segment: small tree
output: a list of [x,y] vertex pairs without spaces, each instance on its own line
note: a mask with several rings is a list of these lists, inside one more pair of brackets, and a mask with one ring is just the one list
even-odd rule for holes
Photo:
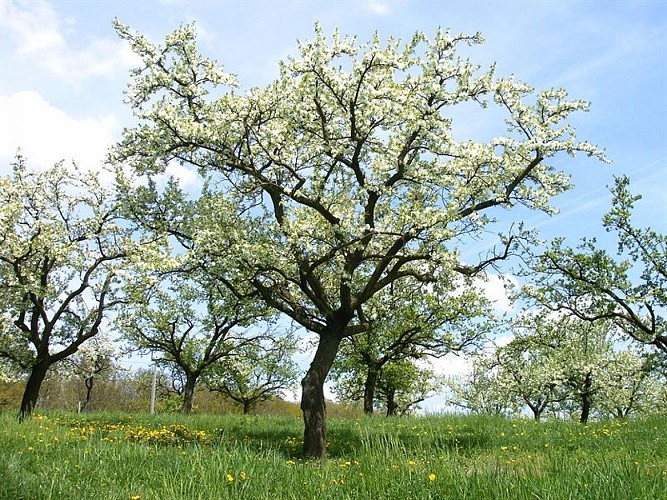
[[439,391],[442,387],[442,379],[436,375],[431,369],[418,365],[415,361],[400,359],[387,364],[383,368],[378,381],[378,391],[382,399],[382,405],[386,411],[386,416],[407,415],[417,410],[422,402]]
[[115,369],[115,362],[118,352],[115,346],[111,340],[103,335],[98,335],[82,345],[76,354],[69,359],[73,375],[82,379],[85,389],[85,396],[80,408],[81,411],[87,410],[91,410],[92,393],[96,380],[103,375],[108,374]]
[[502,415],[509,413],[516,413],[518,409],[515,402],[502,388],[498,380],[498,372],[495,359],[492,355],[480,354],[473,356],[471,370],[463,375],[448,377],[445,382],[448,392],[447,403],[453,406],[475,414]]
[[[482,235],[493,218],[493,210],[519,205],[550,212],[549,198],[569,188],[567,177],[547,163],[560,153],[583,152],[603,159],[602,151],[585,142],[578,142],[566,121],[571,113],[589,108],[586,102],[568,99],[565,90],[547,90],[532,96],[533,88],[515,79],[495,78],[493,68],[483,72],[457,54],[457,47],[481,43],[482,35],[464,36],[438,30],[432,39],[419,32],[407,43],[391,38],[383,45],[378,35],[364,45],[336,32],[329,41],[318,25],[314,39],[299,44],[299,54],[281,65],[279,77],[264,89],[254,88],[244,94],[238,91],[236,79],[197,52],[194,29],[188,25],[168,35],[163,45],[156,45],[117,21],[116,29],[143,61],[126,96],[141,124],[126,131],[112,158],[142,173],[163,172],[170,160],[193,166],[212,180],[218,191],[216,216],[199,229],[214,265],[216,256],[231,255],[264,301],[319,337],[318,349],[302,381],[301,407],[304,419],[304,456],[326,456],[326,408],[323,387],[343,339],[370,331],[371,325],[363,321],[363,311],[376,295],[393,286],[453,280],[461,274],[472,276],[509,255],[516,241],[508,229],[497,252],[468,264],[461,263],[458,248]],[[455,139],[451,109],[471,103],[498,105],[508,119],[489,142]]]
[[557,390],[562,384],[562,368],[555,354],[556,350],[554,330],[560,327],[549,319],[545,313],[539,314],[526,314],[517,319],[512,326],[513,338],[507,345],[496,348],[493,357],[497,372],[496,382],[498,391],[515,407],[528,406],[535,420],[540,420],[542,413],[557,399]]
[[[419,360],[442,357],[452,352],[459,351],[474,345],[480,341],[489,325],[482,318],[490,314],[486,299],[468,283],[460,282],[458,291],[453,283],[440,283],[437,289],[425,285],[400,289],[396,287],[377,296],[364,311],[364,321],[372,325],[371,330],[363,334],[350,337],[342,343],[338,361],[332,370],[332,379],[336,382],[335,390],[340,398],[353,401],[362,400],[365,414],[373,414],[375,393],[385,366],[392,363],[399,363],[390,370],[395,371],[397,366],[403,366],[414,375],[415,370],[408,366]],[[406,361],[407,365],[399,362]]]
[[181,263],[174,265],[166,256],[162,264],[154,263],[155,270],[144,275],[136,274],[133,281],[127,284],[130,301],[124,306],[122,315],[118,317],[118,324],[128,340],[141,350],[156,353],[160,365],[170,365],[183,374],[182,399],[182,412],[191,413],[196,385],[201,377],[224,358],[238,355],[268,335],[252,330],[264,316],[264,312],[245,301],[236,297],[224,286],[216,286],[208,276],[195,270],[184,270]]
[[285,390],[294,390],[298,373],[298,368],[292,357],[297,352],[296,339],[290,335],[282,338],[273,337],[273,342],[263,345],[259,343],[246,345],[237,351],[234,356],[218,362],[207,375],[205,382],[207,387],[211,390],[222,394],[243,406],[243,414],[248,414],[256,406],[272,397],[281,396]]
[[104,316],[118,304],[117,275],[136,245],[130,238],[130,231],[119,224],[118,209],[114,192],[101,184],[95,172],[82,173],[76,169],[68,170],[61,163],[43,172],[29,171],[23,158],[18,156],[12,174],[0,177],[0,310],[4,330],[0,339],[0,356],[9,360],[29,375],[20,408],[20,419],[29,416],[36,404],[41,386],[50,367],[72,356],[83,344],[98,335]]

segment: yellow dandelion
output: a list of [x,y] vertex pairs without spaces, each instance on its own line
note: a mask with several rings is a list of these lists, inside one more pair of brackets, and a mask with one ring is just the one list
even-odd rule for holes
[[246,473],[247,472],[242,471],[239,476],[243,481],[247,480],[248,476]]
[[234,476],[230,474],[227,474],[226,476],[226,480],[231,483],[232,482],[235,480]]
[[434,482],[437,478],[436,474],[432,473],[430,473],[428,477],[428,478],[430,482]]

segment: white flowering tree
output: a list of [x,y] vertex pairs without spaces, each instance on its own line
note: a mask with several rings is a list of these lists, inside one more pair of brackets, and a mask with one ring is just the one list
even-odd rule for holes
[[654,356],[649,355],[645,352],[630,348],[619,352],[614,353],[612,362],[604,374],[606,381],[599,394],[599,411],[605,416],[609,415],[618,418],[626,418],[633,415],[644,415],[666,410],[667,403],[665,399],[667,383],[667,377],[657,369]]
[[85,343],[78,349],[77,353],[69,358],[68,362],[71,366],[71,373],[83,380],[85,391],[85,396],[80,407],[80,411],[90,410],[92,406],[92,394],[95,383],[99,378],[112,372],[116,366],[115,362],[119,355],[118,349],[112,340],[107,336],[103,334],[99,334]]
[[9,360],[28,376],[20,410],[20,418],[29,417],[38,399],[40,388],[49,368],[75,354],[84,343],[98,334],[105,315],[118,304],[117,283],[119,270],[136,245],[130,238],[129,231],[119,224],[114,192],[100,183],[97,174],[69,170],[60,164],[41,172],[28,169],[23,158],[17,157],[12,174],[0,177],[0,310],[3,326],[0,342],[0,357]]
[[607,232],[617,233],[618,247],[616,256],[599,247],[595,239],[583,239],[576,249],[565,247],[563,239],[557,239],[541,254],[534,255],[529,261],[529,268],[526,273],[533,282],[523,288],[525,295],[541,305],[556,311],[565,311],[585,320],[596,321],[613,320],[629,337],[642,344],[651,345],[667,356],[667,320],[664,315],[667,307],[667,236],[651,229],[634,227],[631,220],[634,203],[642,197],[630,194],[628,177],[621,177],[614,180],[612,209],[603,217],[603,226]]
[[474,414],[506,415],[518,412],[516,400],[510,397],[499,382],[499,376],[496,362],[493,356],[479,353],[472,357],[471,369],[467,374],[451,376],[445,382],[448,392],[446,400],[448,404]]
[[[431,39],[420,32],[406,43],[392,38],[383,43],[378,35],[366,44],[336,32],[329,40],[317,25],[314,39],[299,44],[298,55],[282,63],[278,77],[266,87],[240,91],[236,79],[197,51],[194,27],[186,25],[166,37],[164,44],[155,44],[118,21],[115,28],[144,62],[134,72],[127,98],[140,123],[127,131],[112,155],[115,162],[145,174],[163,172],[169,162],[181,162],[210,177],[219,194],[219,212],[202,233],[213,257],[219,240],[246,270],[245,275],[268,304],[319,336],[316,354],[301,383],[305,457],[323,457],[326,453],[326,413],[323,386],[343,339],[369,331],[370,325],[362,320],[365,306],[382,290],[405,283],[432,282],[478,273],[509,254],[517,237],[508,233],[501,238],[498,252],[465,264],[460,260],[460,248],[480,235],[497,214],[516,205],[551,212],[549,198],[569,188],[568,178],[549,163],[556,155],[581,152],[603,159],[603,153],[589,143],[578,141],[567,120],[571,113],[588,109],[587,102],[569,99],[564,89],[537,91],[513,78],[496,78],[493,67],[485,71],[457,55],[458,47],[482,43],[481,35],[454,35],[439,29]],[[495,137],[481,141],[459,138],[452,119],[454,109],[465,105],[494,106],[506,114]],[[239,220],[230,226],[231,214]]]

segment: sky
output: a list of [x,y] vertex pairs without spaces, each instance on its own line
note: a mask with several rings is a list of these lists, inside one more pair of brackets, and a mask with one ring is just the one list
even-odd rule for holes
[[[197,23],[200,50],[237,75],[244,88],[266,85],[277,76],[278,62],[296,52],[296,41],[313,38],[315,21],[329,34],[336,28],[365,42],[377,32],[382,40],[391,36],[408,41],[417,30],[431,35],[440,27],[466,33],[482,32],[486,41],[467,53],[474,62],[486,67],[495,61],[498,75],[513,75],[537,88],[566,87],[571,97],[591,101],[591,111],[571,117],[579,138],[603,147],[614,164],[607,165],[586,157],[562,157],[554,163],[570,175],[575,188],[552,201],[561,212],[555,216],[523,212],[518,215],[530,228],[537,228],[544,239],[563,235],[572,246],[582,237],[598,236],[602,245],[614,245],[602,229],[600,219],[610,206],[609,186],[615,176],[629,175],[632,191],[643,195],[632,220],[638,225],[651,227],[663,233],[667,231],[667,0],[658,1],[395,1],[383,0],[279,1],[199,1],[195,0],[129,1],[24,1],[0,0],[0,174],[7,174],[18,147],[33,167],[45,168],[60,160],[76,160],[83,168],[98,168],[108,149],[134,121],[129,107],[123,103],[123,93],[129,81],[129,69],[138,63],[127,46],[116,35],[111,24],[115,17],[156,42],[183,23]],[[498,310],[510,308],[497,282],[488,289],[499,299]],[[491,125],[473,118],[464,126],[480,131]],[[194,175],[180,171],[183,182],[194,182]],[[468,248],[470,255],[484,248]]]

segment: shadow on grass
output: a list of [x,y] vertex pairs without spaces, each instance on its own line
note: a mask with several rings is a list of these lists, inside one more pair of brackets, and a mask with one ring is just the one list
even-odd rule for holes
[[[169,441],[159,434],[150,444],[164,446],[196,444],[196,446],[237,448],[260,454],[277,454],[288,460],[302,458],[303,424],[300,419],[251,416],[196,419],[188,421],[180,417],[166,417],[157,419],[124,415],[105,415],[101,416],[83,416],[55,419],[60,425],[82,427],[93,424],[95,428],[95,434],[102,437],[124,433],[124,439],[130,439],[129,430],[137,428],[164,429],[171,432]],[[472,425],[433,425],[415,420],[391,420],[376,418],[368,419],[364,418],[359,420],[329,420],[327,450],[328,456],[334,459],[354,456],[362,450],[373,452],[384,450],[412,455],[451,452],[467,455],[489,447],[491,439],[489,427],[482,420]],[[206,431],[206,437],[200,441],[197,434],[201,430]],[[143,439],[151,433],[143,433]]]
[[[405,430],[373,429],[368,426],[362,431],[358,427],[350,425],[341,426],[335,425],[328,430],[327,452],[328,457],[333,459],[354,456],[360,449],[373,450],[387,449],[411,455],[450,452],[467,455],[478,452],[489,447],[491,439],[486,430],[472,427],[460,428],[448,435],[437,433],[422,435]],[[283,427],[270,429],[244,428],[226,428],[220,435],[224,442],[241,444],[247,449],[257,452],[266,452],[270,450],[283,456],[287,459],[302,459],[302,431],[300,427]]]

